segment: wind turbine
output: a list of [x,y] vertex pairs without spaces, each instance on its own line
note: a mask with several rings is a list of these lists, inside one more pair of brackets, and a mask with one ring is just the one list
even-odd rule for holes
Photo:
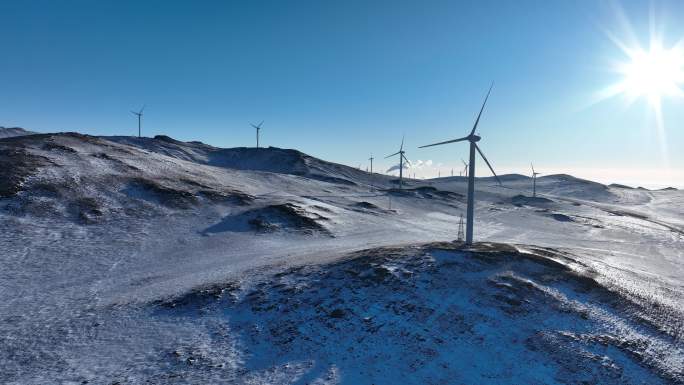
[[256,129],[256,148],[259,148],[259,132],[262,128],[261,126],[263,125],[264,121],[262,120],[258,125],[252,124],[250,125]]
[[532,173],[533,183],[533,197],[536,197],[536,183],[537,175],[539,175],[542,173],[535,172],[532,162],[531,164]]
[[464,165],[464,169],[463,173],[464,171],[466,178],[468,175],[468,165],[462,158],[462,162]]
[[[370,161],[370,173],[371,181],[370,186],[370,190],[371,192],[374,186],[373,183],[374,178],[373,177],[373,160],[375,159],[371,152],[371,155],[369,159]],[[368,167],[366,170],[368,171]]]
[[139,110],[141,111],[131,111],[131,113],[137,116],[138,120],[138,136],[140,139],[141,135],[141,119],[143,115],[143,112],[145,108],[145,105],[143,105],[143,107]]
[[467,205],[466,240],[466,245],[471,245],[473,240],[474,202],[475,166],[475,150],[479,153],[500,184],[501,182],[491,165],[477,144],[482,138],[475,133],[483,111],[493,86],[493,82],[488,91],[470,134],[468,136],[456,139],[440,142],[418,147],[422,148],[451,143],[466,141],[470,142],[468,186]]
[[402,188],[403,178],[403,163],[404,159],[410,165],[410,161],[405,157],[405,151],[403,150],[404,138],[403,136],[400,148],[398,152],[392,154],[385,157],[385,159],[389,158],[396,155],[399,155],[399,182],[400,188]]

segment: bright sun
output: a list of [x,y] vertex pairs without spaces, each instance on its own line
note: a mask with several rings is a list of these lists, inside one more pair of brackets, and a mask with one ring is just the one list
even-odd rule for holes
[[664,50],[660,44],[653,44],[648,52],[639,48],[627,51],[630,61],[619,66],[618,71],[625,76],[619,87],[631,100],[645,95],[651,103],[660,103],[660,99],[664,96],[683,94],[678,85],[684,83],[684,51],[678,46]]
[[647,101],[646,121],[644,127],[652,130],[659,143],[663,164],[667,168],[669,160],[667,135],[664,110],[666,97],[678,100],[670,100],[679,104],[684,96],[684,37],[674,44],[665,39],[663,24],[657,21],[657,9],[650,8],[650,18],[648,44],[647,49],[642,46],[636,32],[622,9],[618,6],[615,10],[621,33],[617,34],[610,30],[605,30],[607,36],[625,56],[621,61],[613,63],[611,70],[620,77],[617,82],[598,90],[593,99],[592,104],[608,99],[621,96],[629,106],[639,99]]

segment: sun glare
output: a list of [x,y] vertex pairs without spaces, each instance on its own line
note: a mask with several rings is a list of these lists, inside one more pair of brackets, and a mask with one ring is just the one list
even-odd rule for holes
[[[663,166],[669,168],[669,154],[664,109],[666,99],[684,98],[684,38],[673,44],[671,39],[665,39],[665,26],[657,21],[656,10],[651,7],[649,36],[644,36],[641,40],[621,7],[615,7],[617,24],[621,32],[617,33],[610,29],[605,29],[606,35],[625,56],[614,63],[609,68],[617,78],[615,82],[598,90],[592,99],[591,104],[599,103],[605,100],[620,97],[628,106],[639,100],[645,101],[647,108],[647,121],[659,143]],[[646,47],[640,43],[645,37],[649,43]]]
[[662,97],[681,94],[680,84],[684,82],[684,51],[677,46],[670,49],[664,49],[659,45],[654,45],[647,51],[640,49],[631,50],[628,54],[630,61],[621,65],[619,71],[625,76],[619,88],[631,99],[646,96],[651,103],[659,103]]

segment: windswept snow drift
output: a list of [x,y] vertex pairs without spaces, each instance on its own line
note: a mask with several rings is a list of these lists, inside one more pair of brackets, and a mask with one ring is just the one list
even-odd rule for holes
[[458,251],[448,245],[402,248],[409,245],[452,240],[465,209],[466,178],[448,177],[431,181],[405,180],[404,190],[397,189],[396,178],[319,160],[292,149],[221,149],[197,142],[182,142],[169,138],[95,137],[73,133],[14,136],[0,140],[0,307],[1,383],[35,384],[88,381],[92,383],[297,383],[430,383],[452,378],[468,383],[522,382],[681,383],[681,313],[671,309],[684,309],[684,192],[615,188],[563,175],[537,178],[538,198],[531,198],[531,179],[520,175],[503,176],[504,188],[490,178],[476,179],[476,239],[513,243],[534,259],[506,246],[493,254]]

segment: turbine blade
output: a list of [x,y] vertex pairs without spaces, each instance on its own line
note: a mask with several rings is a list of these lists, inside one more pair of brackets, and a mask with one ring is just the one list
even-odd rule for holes
[[421,146],[418,148],[423,148],[433,146],[445,144],[458,142],[468,140],[468,137],[464,137],[462,138],[451,140],[435,143],[427,145]]
[[400,151],[397,152],[392,154],[385,157],[385,159],[396,155],[401,153],[400,152]]
[[263,126],[264,121],[263,120],[258,124],[258,128],[262,129],[261,128],[262,124]]
[[478,144],[474,144],[476,149],[481,156],[484,160],[495,177],[500,185],[502,185],[502,183],[501,181],[495,172],[493,168],[481,150],[477,145]]
[[470,133],[470,136],[474,134],[477,127],[483,111],[491,91],[493,86],[493,81],[492,83],[485,98],[480,111],[478,115],[474,125]]
[[462,159],[462,162],[466,168],[468,165],[468,164]]
[[532,163],[531,162],[531,168],[534,175],[535,171]]
[[143,112],[146,107],[146,105],[143,105],[143,106],[140,111],[139,113],[142,115]]
[[411,165],[411,162],[402,154],[403,159],[410,165]]
[[405,135],[403,135],[402,138],[401,146],[400,147],[400,151],[404,150],[403,149],[403,147]]

